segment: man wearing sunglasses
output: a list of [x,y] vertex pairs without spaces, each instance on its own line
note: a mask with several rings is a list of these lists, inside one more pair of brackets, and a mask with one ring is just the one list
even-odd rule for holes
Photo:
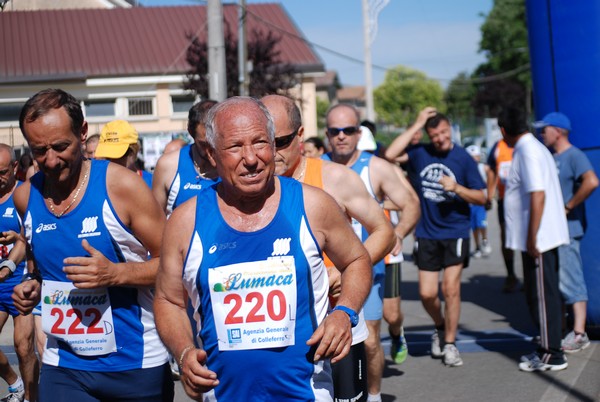
[[[445,365],[452,367],[464,364],[455,343],[460,313],[460,285],[462,269],[467,267],[469,260],[470,204],[481,205],[485,203],[484,184],[473,158],[461,147],[453,143],[451,137],[451,127],[448,118],[430,106],[420,112],[415,123],[394,141],[389,148],[395,154],[387,156],[395,157],[403,153],[417,132],[424,128],[430,139],[430,143],[407,151],[409,173],[421,178],[415,182],[422,209],[422,218],[416,228],[417,244],[417,263],[419,270],[419,291],[423,306],[434,322],[435,331],[432,337],[431,352],[433,357],[442,358]],[[442,288],[446,309],[442,312],[439,296],[439,276],[443,269]]]
[[[294,101],[288,97],[277,95],[269,95],[262,99],[274,119],[276,135],[276,174],[295,178],[300,181],[323,189],[332,195],[346,214],[363,225],[369,235],[368,240],[364,243],[372,261],[380,261],[386,254],[386,250],[392,250],[396,243],[392,228],[376,201],[369,195],[360,178],[355,172],[339,164],[302,156],[301,149],[303,130],[300,112]],[[334,394],[336,400],[367,400],[367,376],[360,372],[366,361],[364,342],[369,334],[361,312],[360,322],[353,330],[353,345],[348,356],[333,366]],[[416,224],[419,213],[416,195],[408,185],[401,189],[407,193],[402,197],[408,205],[405,210]],[[340,275],[326,257],[326,264],[331,277],[330,281],[330,295],[336,295],[339,291],[336,284],[331,282]],[[282,144],[283,140],[290,137],[289,132],[299,134],[286,144]],[[412,205],[416,206],[416,210],[410,211]],[[393,251],[398,252],[397,246]]]
[[[371,196],[382,206],[384,200],[389,199],[392,203],[401,208],[405,206],[401,219],[395,229],[397,243],[392,253],[398,254],[401,250],[402,239],[410,232],[418,220],[419,214],[409,211],[418,211],[416,198],[407,198],[407,189],[409,185],[401,179],[394,169],[394,166],[385,160],[368,153],[358,150],[358,143],[360,139],[360,117],[358,111],[351,105],[339,104],[332,107],[328,112],[326,118],[327,127],[326,133],[333,152],[323,155],[323,158],[346,166],[358,173]],[[373,277],[373,286],[364,307],[364,312],[369,334],[366,342],[369,401],[381,401],[380,392],[384,364],[384,354],[380,339],[381,321],[383,314],[383,306],[385,275],[385,261],[374,260]],[[367,240],[365,228],[353,219],[353,226],[356,233],[361,235],[363,242]]]

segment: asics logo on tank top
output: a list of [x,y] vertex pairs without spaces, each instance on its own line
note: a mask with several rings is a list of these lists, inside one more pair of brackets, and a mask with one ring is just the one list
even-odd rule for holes
[[438,163],[434,163],[426,166],[420,173],[422,190],[424,198],[434,202],[442,202],[450,199],[454,197],[454,192],[445,192],[442,185],[439,182],[442,176],[448,176],[456,181],[456,178],[453,172],[445,165]]
[[36,229],[35,231],[36,233],[40,233],[44,231],[51,231],[56,230],[57,226],[56,223],[45,224],[41,223],[40,223]]
[[281,238],[276,240],[275,240],[273,244],[273,249],[272,256],[279,256],[286,255],[288,254],[290,250],[290,246],[291,238]]
[[212,254],[216,252],[216,251],[220,251],[228,249],[235,249],[237,246],[236,242],[227,242],[225,243],[217,244],[213,244],[209,249],[209,254]]
[[192,190],[198,190],[202,189],[202,185],[200,184],[198,184],[190,183],[189,182],[185,184],[183,188],[185,190],[191,189]]
[[82,222],[82,227],[81,232],[78,236],[78,238],[83,238],[88,237],[99,236],[101,233],[97,231],[97,224],[98,216],[91,217],[86,217]]
[[10,207],[7,207],[3,215],[3,217],[12,218],[14,215],[14,208]]

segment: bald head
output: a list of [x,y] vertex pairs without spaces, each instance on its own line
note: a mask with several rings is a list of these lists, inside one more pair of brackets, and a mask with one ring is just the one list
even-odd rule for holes
[[217,143],[217,139],[223,134],[219,130],[219,125],[226,119],[233,119],[250,121],[265,125],[271,144],[274,140],[275,130],[272,117],[268,110],[262,102],[256,99],[249,97],[241,97],[239,96],[230,98],[218,104],[211,108],[206,118],[206,139],[209,145],[214,149]]
[[286,122],[286,127],[288,132],[294,131],[300,128],[302,124],[301,113],[294,100],[286,96],[278,95],[268,95],[260,99],[261,100],[273,116],[277,124],[278,120],[275,115],[276,113],[279,118],[284,118]]

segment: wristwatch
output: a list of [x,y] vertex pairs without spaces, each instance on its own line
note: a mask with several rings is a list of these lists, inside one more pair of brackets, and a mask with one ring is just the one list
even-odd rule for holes
[[338,310],[340,310],[344,312],[349,316],[352,328],[356,327],[359,321],[359,317],[357,313],[353,310],[345,306],[338,305],[331,310],[331,312]]

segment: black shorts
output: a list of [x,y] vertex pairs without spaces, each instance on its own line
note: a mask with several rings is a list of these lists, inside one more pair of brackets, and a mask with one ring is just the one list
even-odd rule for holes
[[417,255],[418,267],[420,270],[437,272],[447,267],[456,265],[462,263],[464,268],[468,267],[470,246],[468,238],[436,240],[423,238],[417,238]]
[[385,269],[385,281],[384,298],[395,298],[401,296],[400,283],[401,285],[401,263],[394,263],[390,264],[386,264]]
[[505,223],[504,212],[504,206],[503,199],[499,199],[497,200],[498,214],[498,219],[500,224],[504,224]]
[[127,401],[160,402],[174,401],[174,386],[169,363],[157,367],[114,372],[95,372],[70,369],[42,364],[39,387],[40,402],[53,401],[63,401],[92,402],[112,400]]
[[352,346],[347,356],[340,361],[332,365],[332,373],[334,388],[334,402],[347,401],[358,401],[362,402],[367,401],[368,396],[366,355],[364,343],[363,341]]

